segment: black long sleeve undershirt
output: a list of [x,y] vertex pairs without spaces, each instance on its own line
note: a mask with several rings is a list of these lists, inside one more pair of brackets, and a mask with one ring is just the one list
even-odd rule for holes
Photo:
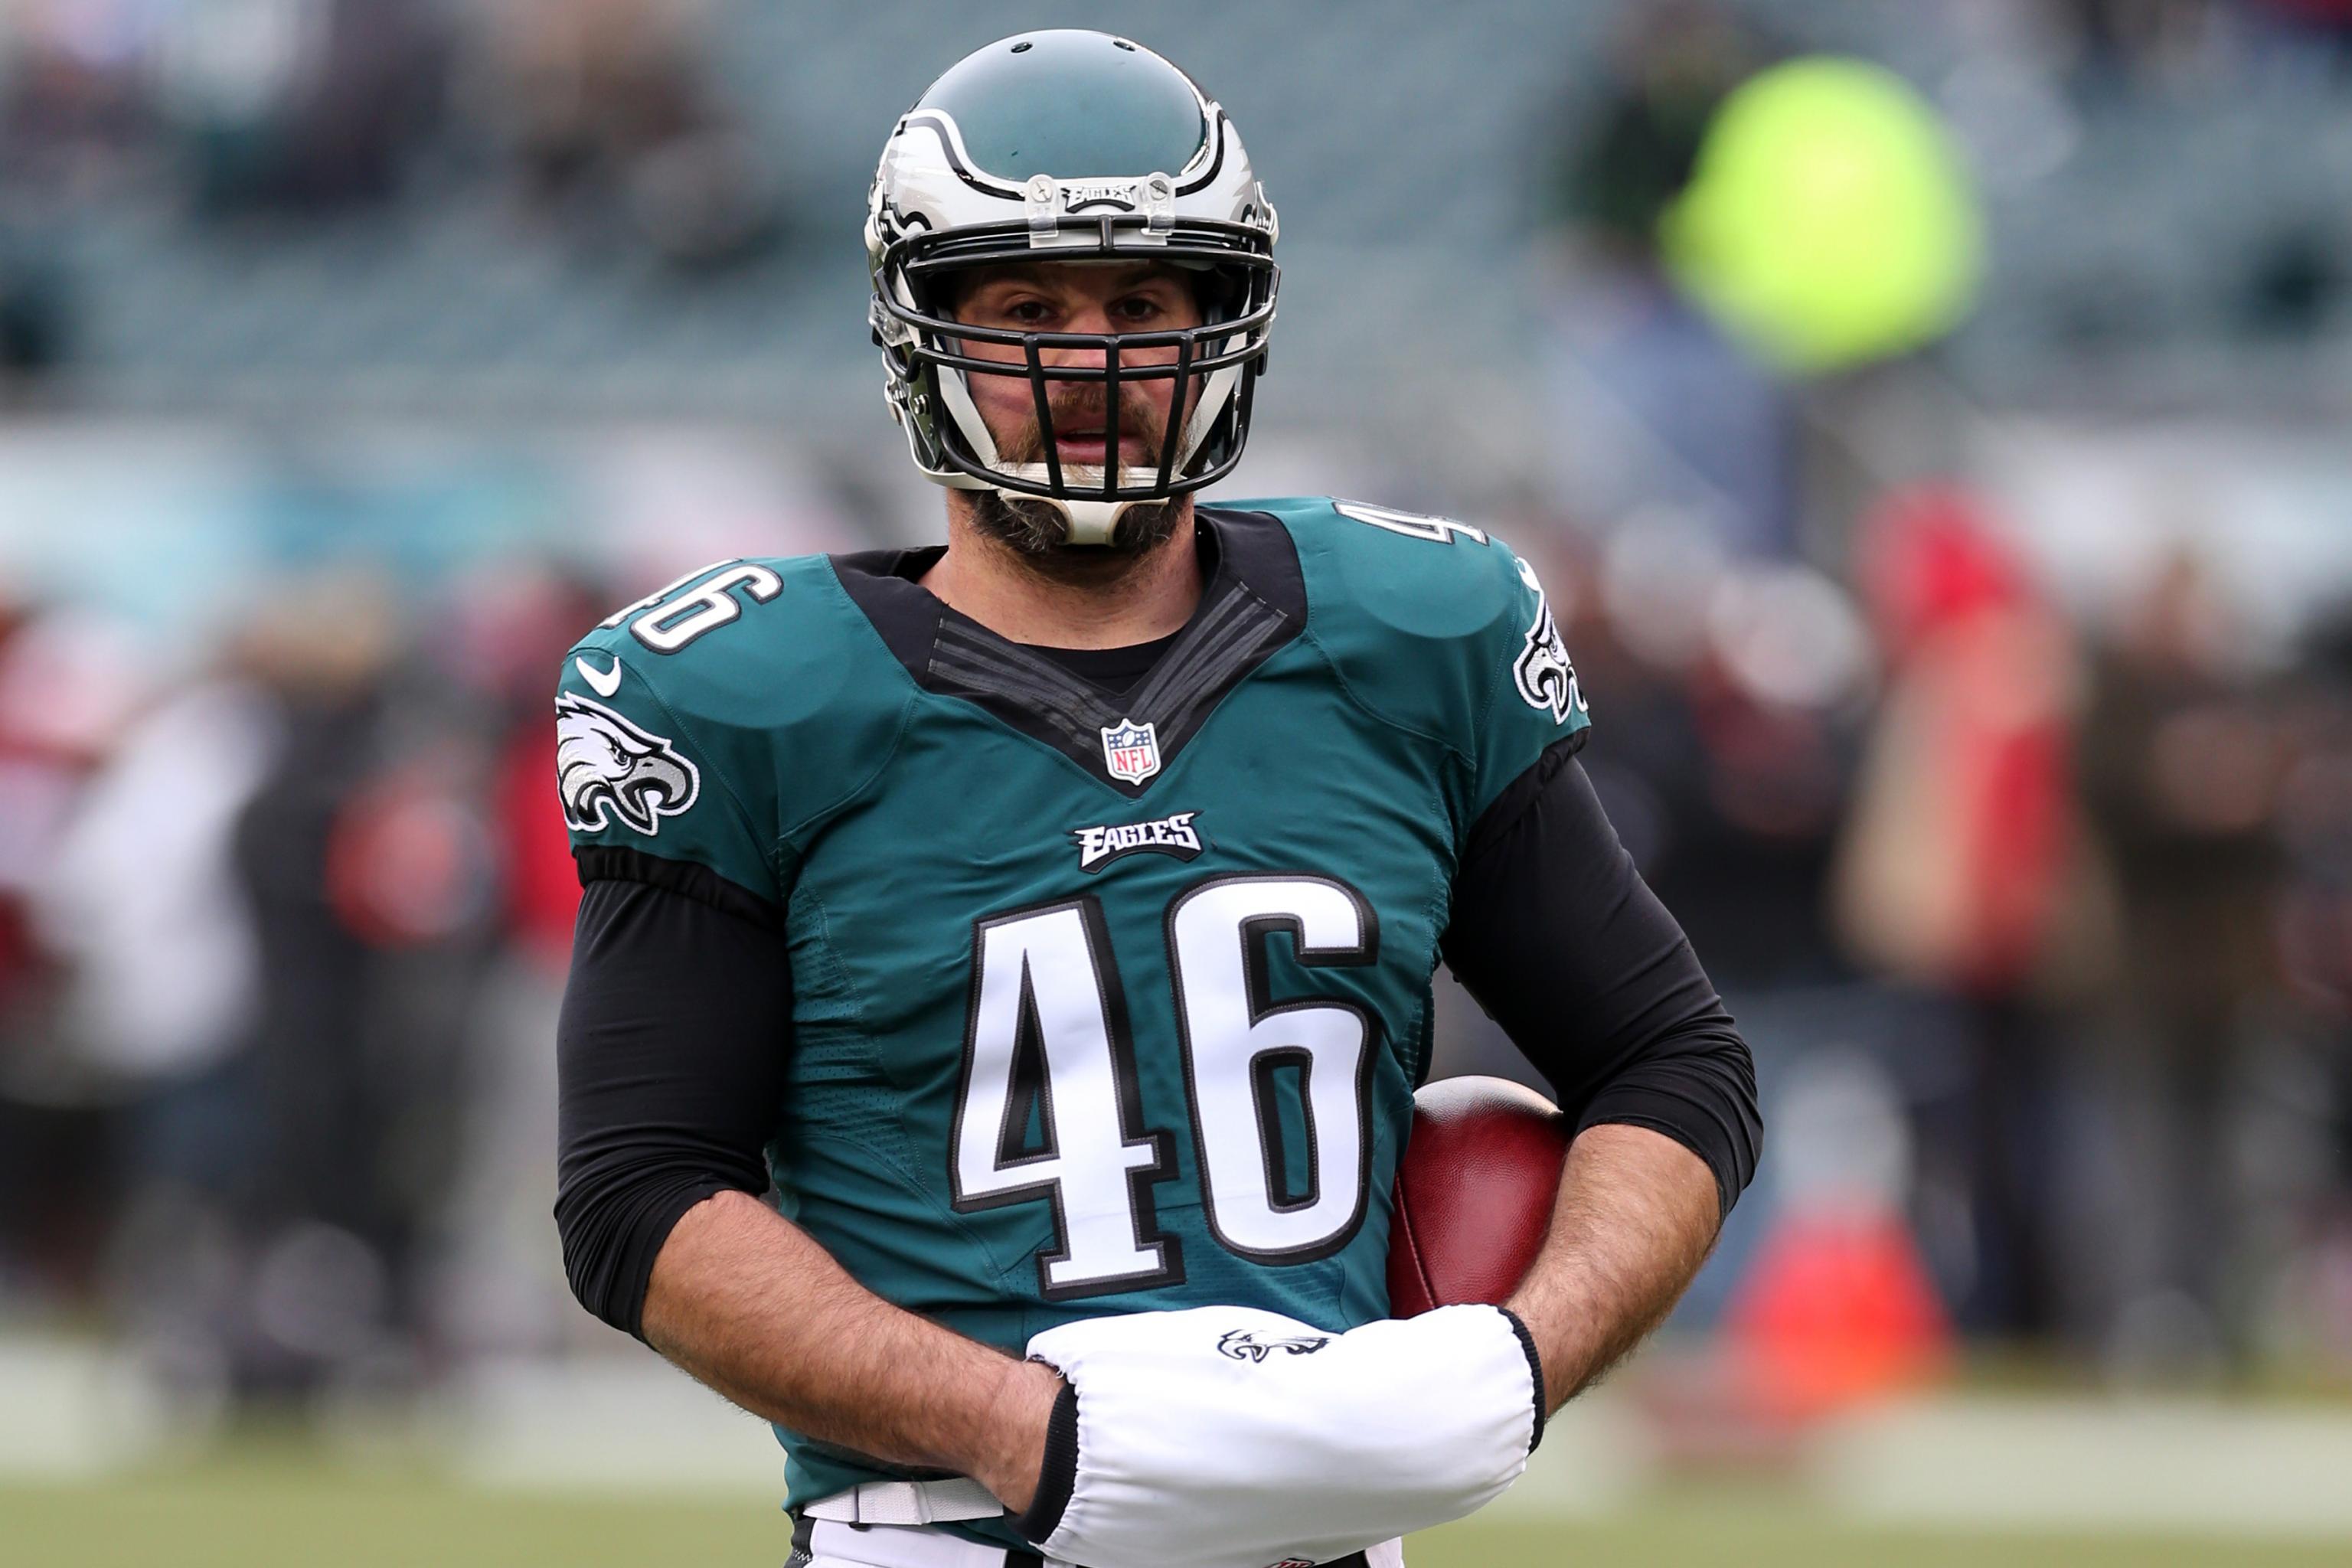
[[724,896],[725,886],[695,888],[677,863],[610,849],[599,855],[578,911],[571,972],[559,1026],[559,1190],[555,1211],[569,1284],[582,1303],[609,1324],[640,1337],[644,1300],[656,1253],[680,1217],[701,1200],[725,1189],[763,1194],[769,1184],[762,1151],[781,1118],[790,1034],[793,985],[781,931],[754,916],[750,895]]
[[[588,1310],[635,1335],[655,1258],[679,1217],[714,1192],[766,1190],[765,1146],[780,1119],[789,1045],[793,985],[772,909],[699,868],[625,850],[583,851],[583,894],[559,1035],[559,1226],[571,1287]],[[1442,951],[1450,966],[1545,1076],[1579,1129],[1607,1121],[1645,1126],[1686,1144],[1710,1165],[1727,1212],[1753,1173],[1759,1136],[1751,1058],[1678,927],[1635,872],[1567,744],[1550,751],[1484,814],[1466,846]]]
[[1643,881],[1609,822],[1570,741],[1549,749],[1475,824],[1454,881],[1452,921],[1439,945],[1448,967],[1548,1080],[1577,1131],[1602,1123],[1639,1125],[1677,1140],[1706,1161],[1727,1215],[1755,1170],[1761,1133],[1752,1058],[1676,921]]

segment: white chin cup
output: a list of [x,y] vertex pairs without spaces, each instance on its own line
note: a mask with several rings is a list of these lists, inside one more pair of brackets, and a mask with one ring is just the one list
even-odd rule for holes
[[[1078,545],[1105,545],[1110,543],[1118,522],[1131,506],[1172,499],[1167,496],[1109,500],[1076,496],[1067,498],[1048,496],[1001,487],[992,487],[1008,500],[1030,501],[1054,509],[1064,518],[1068,543]],[[1106,475],[1103,466],[1074,464],[1062,467],[1062,479],[1066,489],[1100,491]],[[1052,469],[1040,462],[1003,465],[1003,472],[1013,478],[1043,485],[1052,482]],[[1140,472],[1136,468],[1123,468],[1119,478],[1127,479]]]
[[998,491],[1011,500],[1020,500],[1052,508],[1064,517],[1067,542],[1074,545],[1106,545],[1111,543],[1118,522],[1136,501],[1112,501],[1057,499],[1009,490]]
[[1083,1320],[1037,1335],[1028,1355],[1057,1367],[1076,1393],[1077,1440],[1066,1505],[1039,1548],[1051,1561],[1150,1568],[1260,1568],[1285,1561],[1328,1562],[1468,1514],[1500,1494],[1523,1471],[1536,1431],[1535,1371],[1511,1319],[1496,1308],[1462,1305],[1334,1334],[1278,1314],[1235,1306]]

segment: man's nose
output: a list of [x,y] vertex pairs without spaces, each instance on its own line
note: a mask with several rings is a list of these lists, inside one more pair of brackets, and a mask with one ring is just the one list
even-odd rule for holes
[[[1060,331],[1076,334],[1108,334],[1115,331],[1107,310],[1098,305],[1073,310],[1060,326]],[[1045,363],[1057,365],[1084,367],[1103,365],[1107,358],[1106,351],[1097,348],[1049,347],[1043,352]]]
[[[1108,356],[1103,349],[1048,346],[1041,351],[1041,362],[1048,365],[1082,368],[1104,366]],[[1076,311],[1056,330],[1072,334],[1124,335],[1104,310]],[[1177,350],[1169,344],[1148,345],[1122,342],[1120,355],[1121,368],[1171,363],[1177,359]]]

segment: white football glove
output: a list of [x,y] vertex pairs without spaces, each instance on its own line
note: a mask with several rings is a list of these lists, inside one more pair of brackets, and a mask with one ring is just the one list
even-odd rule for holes
[[1027,1353],[1058,1369],[1070,1385],[1055,1413],[1037,1503],[1016,1522],[1051,1560],[1098,1568],[1265,1568],[1287,1562],[1324,1563],[1470,1513],[1499,1495],[1519,1475],[1540,1432],[1542,1391],[1536,1352],[1517,1318],[1493,1306],[1457,1306],[1334,1334],[1265,1310],[1226,1306],[1079,1321],[1035,1336]]

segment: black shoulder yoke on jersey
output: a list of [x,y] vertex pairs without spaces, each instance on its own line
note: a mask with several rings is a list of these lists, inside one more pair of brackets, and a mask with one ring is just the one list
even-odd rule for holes
[[1099,763],[1102,730],[1127,722],[1152,725],[1161,757],[1172,760],[1228,691],[1305,626],[1307,611],[1298,560],[1286,534],[1264,521],[1202,507],[1197,535],[1204,584],[1200,603],[1184,626],[1166,642],[1124,686],[1105,684],[1089,667],[1117,650],[1076,650],[1011,645],[948,606],[918,584],[945,548],[864,552],[833,558],[842,588],[858,604],[911,678],[926,690],[962,697],[1091,768]]

